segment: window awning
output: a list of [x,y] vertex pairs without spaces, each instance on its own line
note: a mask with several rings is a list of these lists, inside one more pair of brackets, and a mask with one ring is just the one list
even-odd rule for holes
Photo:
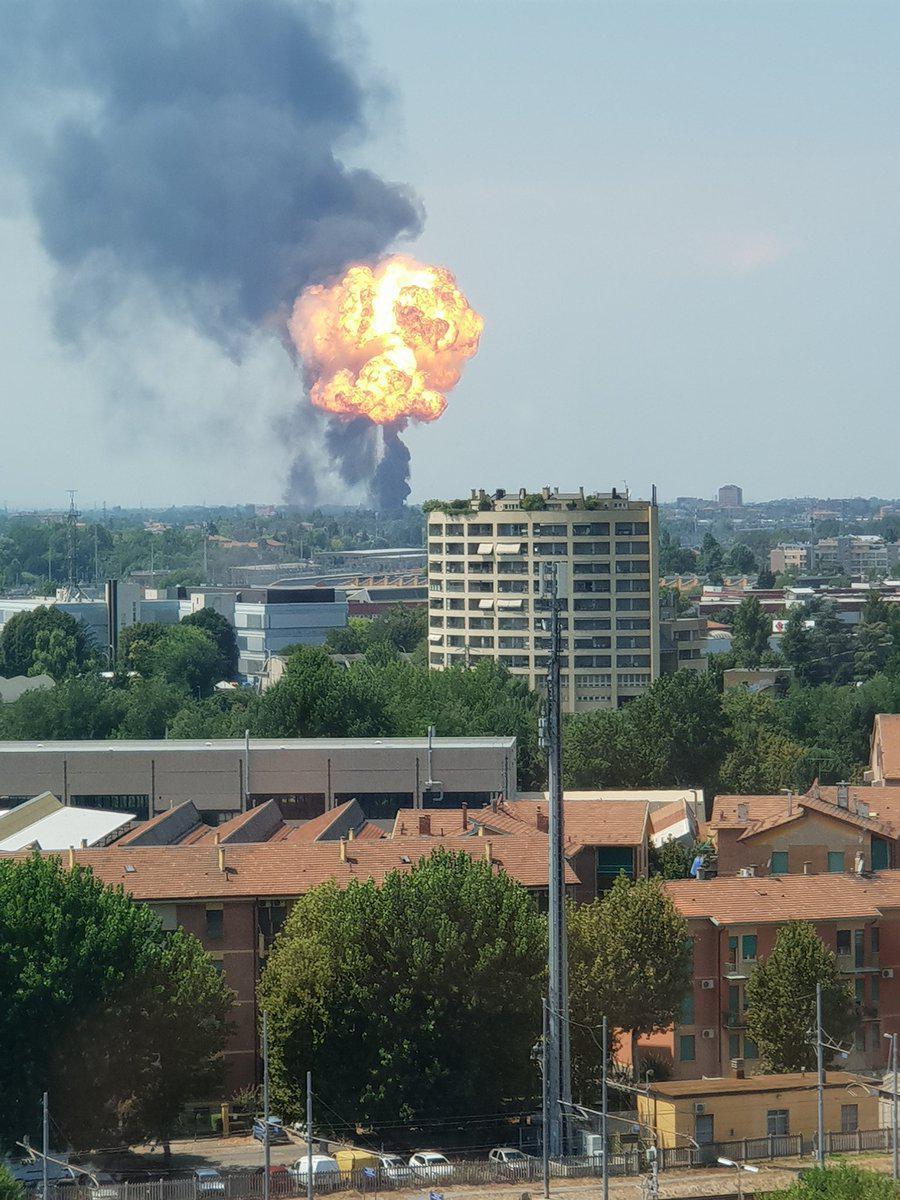
[[477,606],[481,609],[493,609],[494,605],[494,598],[484,598],[479,601],[479,605]]
[[429,642],[434,644],[442,642],[443,638],[443,634],[439,633],[430,633],[429,636]]
[[496,551],[498,555],[518,555],[523,553],[523,543],[501,543],[496,545]]
[[483,542],[478,544],[476,553],[480,556],[485,556],[493,554],[494,547],[492,543]]
[[498,607],[508,609],[514,609],[521,608],[523,604],[523,598],[510,598],[508,599],[502,599],[498,600]]

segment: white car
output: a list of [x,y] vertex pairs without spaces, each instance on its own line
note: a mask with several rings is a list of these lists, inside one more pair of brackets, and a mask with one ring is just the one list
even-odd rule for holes
[[380,1172],[382,1177],[394,1183],[405,1183],[415,1179],[415,1174],[411,1167],[399,1155],[393,1154],[378,1154]]
[[[312,1172],[314,1181],[337,1182],[340,1174],[340,1169],[336,1160],[329,1155],[312,1154]],[[306,1182],[309,1164],[309,1157],[305,1155],[295,1161],[289,1169],[291,1175],[299,1182]]]
[[225,1192],[225,1181],[217,1170],[210,1168],[201,1168],[194,1171],[194,1176],[197,1192],[206,1196],[222,1196]]
[[510,1147],[496,1147],[489,1152],[489,1160],[492,1165],[502,1169],[501,1173],[513,1176],[520,1176],[526,1173],[528,1166],[528,1156],[518,1149]]
[[431,1180],[449,1179],[453,1176],[454,1170],[453,1166],[443,1154],[433,1151],[422,1151],[412,1155],[409,1160],[409,1165],[419,1177]]

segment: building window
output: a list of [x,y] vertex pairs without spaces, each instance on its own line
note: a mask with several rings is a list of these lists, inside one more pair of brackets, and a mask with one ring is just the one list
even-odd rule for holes
[[679,1039],[679,1058],[681,1062],[691,1062],[695,1060],[695,1035],[681,1035]]
[[205,912],[206,926],[206,939],[209,941],[220,941],[223,936],[224,915],[222,907],[207,907]]
[[871,848],[871,865],[873,871],[884,870],[888,869],[889,865],[889,850],[888,843],[884,840],[873,836]]
[[874,954],[878,954],[880,946],[880,932],[879,927],[873,926],[871,929],[871,952]]
[[845,866],[845,856],[843,852],[835,852],[829,851],[827,855],[827,869],[829,873],[840,873],[844,872]]
[[789,1110],[777,1109],[767,1111],[766,1121],[767,1125],[767,1136],[771,1137],[782,1136],[787,1136],[789,1133]]
[[679,1017],[679,1024],[684,1025],[694,1025],[694,997],[693,990],[689,990],[683,999]]
[[757,935],[753,934],[745,934],[742,938],[742,948],[741,952],[743,960],[755,960],[757,956]]
[[841,1133],[855,1133],[858,1129],[858,1105],[854,1104],[846,1104],[841,1106]]
[[851,931],[844,929],[838,929],[836,933],[836,953],[840,956],[849,955],[851,951]]
[[737,1033],[731,1033],[728,1040],[729,1048],[729,1059],[739,1059],[741,1056],[741,1035]]
[[788,856],[788,852],[784,851],[773,851],[771,857],[770,870],[772,874],[787,874],[789,869]]
[[758,1058],[758,1049],[756,1043],[751,1038],[744,1036],[744,1055],[745,1060],[754,1060]]
[[596,849],[596,881],[598,894],[602,894],[610,888],[621,871],[629,878],[633,878],[634,873],[633,862],[633,851],[631,847],[601,846]]

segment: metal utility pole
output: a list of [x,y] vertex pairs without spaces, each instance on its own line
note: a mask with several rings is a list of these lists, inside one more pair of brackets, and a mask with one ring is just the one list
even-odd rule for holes
[[49,1129],[49,1113],[48,1094],[45,1090],[42,1099],[42,1200],[48,1200],[49,1195],[48,1184]]
[[307,1140],[308,1145],[307,1156],[307,1200],[313,1200],[314,1183],[313,1178],[313,1161],[312,1142],[313,1120],[312,1097],[312,1072],[307,1071],[307,1102],[306,1106]]
[[891,1045],[890,1059],[892,1074],[892,1173],[894,1184],[900,1183],[900,1148],[898,1148],[898,1038],[897,1033],[884,1036],[889,1037]]
[[542,1000],[542,1057],[541,1061],[542,1077],[542,1167],[543,1195],[545,1200],[549,1199],[549,1135],[548,1086],[549,1082],[548,1069],[548,1043],[549,1037],[547,1000],[545,996]]
[[824,1130],[824,1092],[825,1084],[822,1007],[823,1008],[821,981],[816,984],[816,1043],[817,1065],[817,1160],[820,1167],[824,1167],[825,1163]]
[[263,1200],[269,1200],[270,1178],[270,1136],[269,1113],[269,1077],[268,1014],[264,1008],[262,1015],[263,1069],[264,1168],[263,1193]]
[[567,947],[565,920],[565,887],[564,820],[562,786],[562,733],[559,612],[557,563],[545,565],[541,591],[550,603],[549,627],[550,641],[545,718],[545,735],[548,758],[549,813],[548,894],[548,972],[549,1042],[548,1065],[548,1090],[550,1153],[553,1158],[565,1153],[564,1105],[571,1101],[569,1050]]
[[72,588],[77,587],[77,522],[80,515],[75,506],[75,490],[69,490],[70,503],[66,521],[67,545],[67,584]]
[[607,1063],[608,1043],[608,1021],[605,1014],[602,1020],[602,1068],[601,1091],[601,1143],[603,1159],[602,1164],[602,1194],[603,1200],[608,1200],[609,1192],[608,1151],[608,1133],[607,1129],[608,1117]]

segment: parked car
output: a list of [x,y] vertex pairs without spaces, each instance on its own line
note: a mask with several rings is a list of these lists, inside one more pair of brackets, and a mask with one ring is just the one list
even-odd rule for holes
[[224,1195],[226,1189],[224,1180],[218,1171],[212,1168],[199,1168],[194,1171],[193,1175],[198,1193],[208,1196],[219,1196]]
[[409,1160],[409,1165],[415,1172],[418,1177],[430,1180],[445,1179],[451,1179],[454,1173],[454,1168],[447,1158],[441,1153],[433,1151],[421,1151],[412,1155]]
[[[289,1137],[280,1118],[272,1115],[268,1119],[268,1144],[286,1143],[290,1141]],[[254,1138],[262,1143],[266,1143],[266,1120],[260,1117],[254,1120],[251,1131]]]
[[[312,1171],[314,1181],[337,1182],[340,1176],[340,1171],[337,1161],[329,1155],[312,1154]],[[306,1182],[308,1170],[308,1157],[305,1155],[295,1161],[289,1169],[292,1176],[299,1182]]]
[[496,1147],[489,1152],[489,1162],[498,1169],[498,1173],[506,1176],[517,1177],[524,1175],[528,1168],[529,1158],[523,1151],[512,1147]]
[[415,1173],[408,1163],[403,1160],[399,1155],[393,1154],[378,1154],[380,1172],[383,1178],[393,1183],[407,1183],[415,1179]]

